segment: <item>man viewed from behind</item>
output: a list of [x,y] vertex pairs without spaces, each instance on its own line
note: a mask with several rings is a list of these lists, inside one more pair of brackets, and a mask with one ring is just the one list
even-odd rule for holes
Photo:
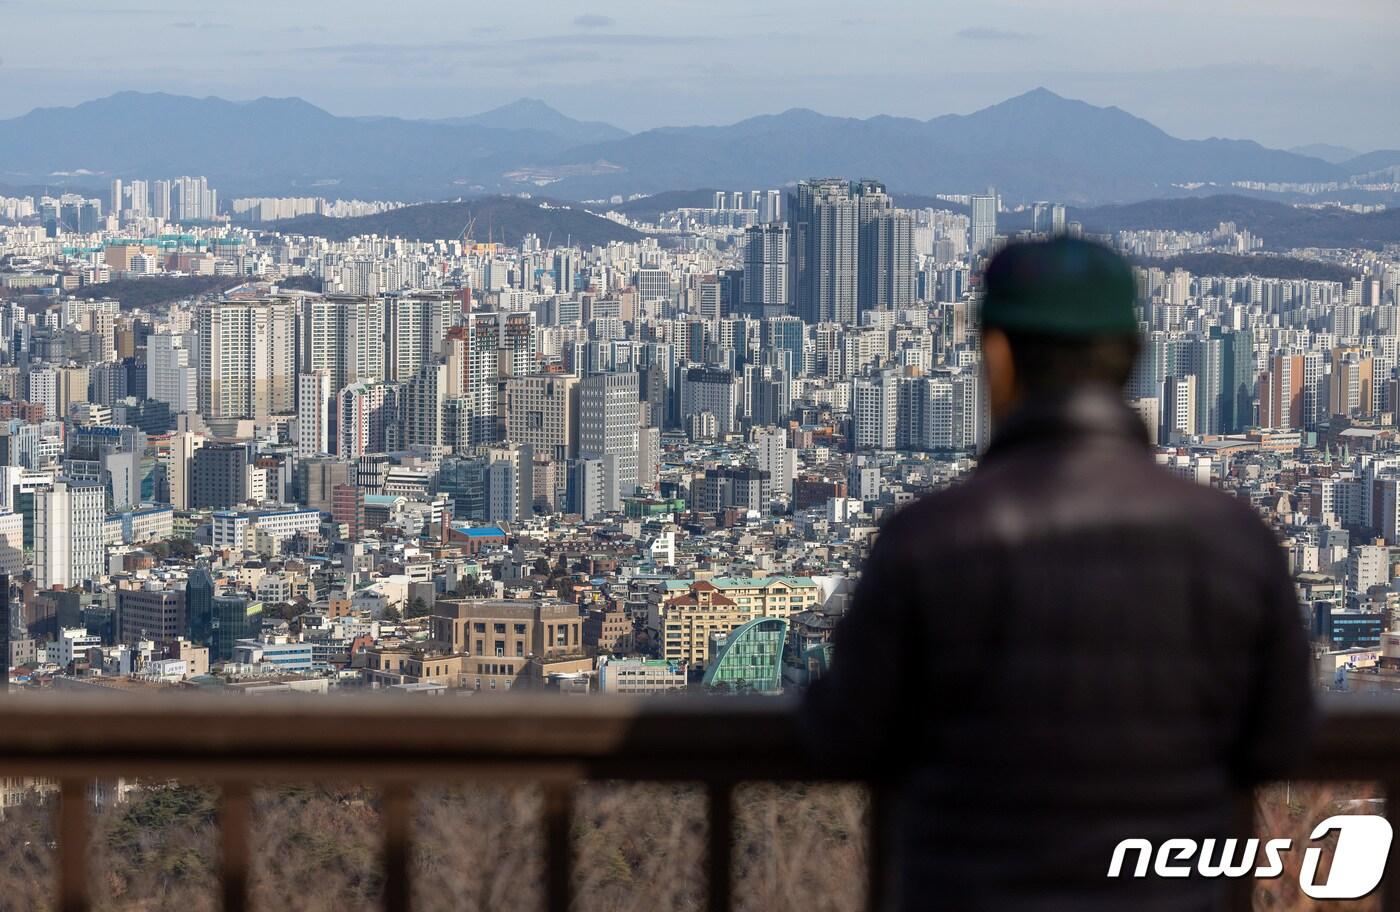
[[1134,281],[1128,264],[1105,247],[1073,239],[1010,245],[986,269],[981,339],[987,394],[996,434],[969,480],[900,510],[884,527],[861,574],[854,602],[834,635],[832,671],[810,690],[803,717],[823,762],[851,773],[897,776],[895,834],[896,908],[907,910],[1191,910],[1216,908],[1228,884],[1225,880],[1106,877],[1114,848],[1122,839],[1221,838],[1232,835],[1234,794],[1285,772],[1304,742],[1312,716],[1308,647],[1285,558],[1273,535],[1245,502],[1172,475],[1154,463],[1142,421],[1121,398],[1138,349]]

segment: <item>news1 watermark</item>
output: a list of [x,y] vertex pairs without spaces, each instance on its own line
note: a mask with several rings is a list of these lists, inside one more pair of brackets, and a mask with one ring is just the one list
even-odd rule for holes
[[[1151,872],[1161,878],[1206,877],[1273,879],[1284,874],[1284,854],[1294,850],[1293,840],[1286,838],[1262,839],[1211,839],[1171,838],[1154,846],[1149,839],[1129,838],[1116,845],[1106,876],[1144,878]],[[1336,815],[1323,820],[1312,830],[1309,841],[1318,842],[1334,832],[1338,833],[1330,868],[1323,883],[1317,882],[1319,864],[1324,850],[1319,846],[1305,846],[1299,878],[1301,892],[1313,899],[1343,900],[1364,898],[1380,884],[1393,836],[1391,825],[1382,815]],[[1131,857],[1132,868],[1124,873]],[[1260,862],[1261,841],[1264,858]]]

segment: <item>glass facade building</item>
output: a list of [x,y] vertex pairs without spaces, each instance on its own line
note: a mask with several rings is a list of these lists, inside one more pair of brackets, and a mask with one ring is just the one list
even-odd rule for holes
[[747,691],[763,693],[776,693],[782,689],[782,661],[788,626],[787,619],[762,617],[745,623],[731,632],[705,672],[703,683],[706,687],[718,687],[734,691]]

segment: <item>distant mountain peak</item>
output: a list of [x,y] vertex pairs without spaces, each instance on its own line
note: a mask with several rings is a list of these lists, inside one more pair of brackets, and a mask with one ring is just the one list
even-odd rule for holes
[[626,137],[629,133],[609,124],[577,120],[564,114],[541,99],[530,97],[522,98],[474,115],[451,119],[454,123],[471,124],[500,129],[541,131],[555,134],[577,143],[601,142]]

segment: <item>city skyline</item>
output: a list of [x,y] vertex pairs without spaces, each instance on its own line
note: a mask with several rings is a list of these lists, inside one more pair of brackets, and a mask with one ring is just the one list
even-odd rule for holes
[[[430,37],[410,10],[311,3],[265,15],[193,14],[185,7],[157,2],[126,8],[75,8],[15,0],[0,6],[0,19],[13,39],[0,64],[7,86],[0,117],[20,116],[35,107],[73,104],[123,89],[242,98],[296,95],[344,116],[458,117],[478,113],[523,97],[537,97],[579,119],[608,121],[633,132],[660,126],[723,123],[800,106],[840,116],[894,115],[926,118],[945,113],[966,113],[1036,86],[1135,113],[1184,138],[1242,137],[1280,148],[1327,142],[1363,151],[1400,146],[1400,123],[1371,113],[1383,109],[1400,70],[1390,48],[1400,36],[1400,17],[1379,0],[1354,0],[1323,16],[1312,2],[1274,3],[1266,23],[1245,3],[1148,4],[1126,22],[1103,16],[1102,0],[1056,5],[1024,1],[966,10],[943,4],[884,3],[856,14],[835,3],[748,5],[675,3],[620,12],[601,2],[586,9],[545,4],[527,21],[490,9],[446,15],[435,9]],[[44,49],[55,30],[75,36],[60,67]],[[877,46],[879,55],[833,57],[855,46]],[[80,36],[99,21],[101,42]],[[835,59],[852,65],[815,67],[814,61]]]

